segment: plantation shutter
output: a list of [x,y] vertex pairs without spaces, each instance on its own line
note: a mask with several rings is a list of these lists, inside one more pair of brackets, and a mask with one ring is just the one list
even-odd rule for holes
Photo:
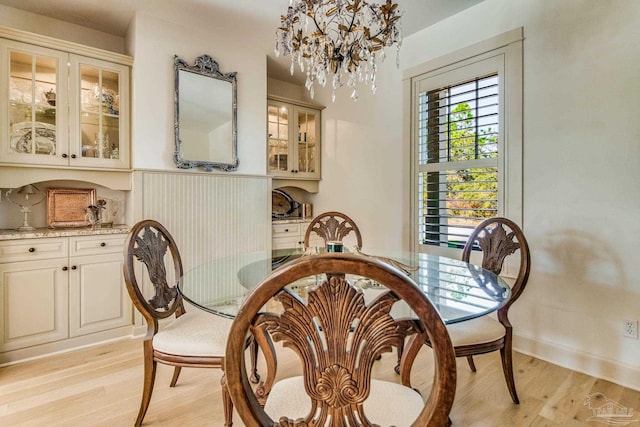
[[500,132],[500,110],[499,76],[496,72],[453,84],[432,88],[419,87],[416,98],[417,104],[417,146],[418,234],[419,244],[458,248],[464,247],[469,234],[481,220],[498,215],[498,168]]

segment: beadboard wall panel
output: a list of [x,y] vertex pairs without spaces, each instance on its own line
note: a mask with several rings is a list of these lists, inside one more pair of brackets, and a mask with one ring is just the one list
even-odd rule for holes
[[[176,240],[182,259],[184,270],[188,271],[205,263],[215,266],[201,270],[197,279],[217,285],[208,287],[205,294],[198,296],[199,301],[217,302],[233,297],[239,288],[238,271],[249,262],[268,259],[271,253],[271,180],[266,177],[155,172],[141,172],[142,198],[141,219],[153,219],[164,225]],[[262,277],[269,273],[265,270]]]

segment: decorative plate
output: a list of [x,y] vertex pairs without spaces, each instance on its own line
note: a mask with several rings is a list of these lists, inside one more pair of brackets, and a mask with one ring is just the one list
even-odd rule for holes
[[[47,123],[37,122],[21,122],[12,125],[10,130],[11,150],[16,153],[56,155],[56,126]],[[35,150],[32,148],[35,143]]]
[[298,204],[287,193],[281,190],[277,189],[272,191],[272,218],[286,218],[292,215],[296,208]]

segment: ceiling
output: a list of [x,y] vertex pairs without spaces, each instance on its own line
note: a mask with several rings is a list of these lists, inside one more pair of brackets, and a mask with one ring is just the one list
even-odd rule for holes
[[[121,37],[125,36],[130,22],[137,11],[152,13],[160,9],[177,11],[197,8],[199,14],[210,12],[212,15],[224,13],[243,16],[252,21],[275,28],[278,24],[280,15],[285,12],[288,5],[288,0],[114,0],[0,0],[0,4],[25,11],[61,20]],[[484,0],[395,0],[403,12],[402,21],[403,34],[407,36],[483,1]],[[288,71],[289,61],[269,56],[267,65],[269,76],[284,80],[292,80]],[[382,3],[386,0],[370,0],[370,2]]]
[[[124,36],[130,21],[137,10],[148,10],[159,5],[156,0],[0,0],[0,4],[14,8],[54,18],[119,36]],[[457,13],[484,0],[395,0],[403,12],[402,25],[404,34],[408,35]],[[270,21],[277,25],[280,15],[285,11],[288,4],[287,0],[163,0],[163,2],[177,2],[185,8],[190,3],[200,6],[209,6],[213,12],[218,6],[236,12],[240,12],[254,19],[258,18]],[[380,3],[385,0],[373,0]]]

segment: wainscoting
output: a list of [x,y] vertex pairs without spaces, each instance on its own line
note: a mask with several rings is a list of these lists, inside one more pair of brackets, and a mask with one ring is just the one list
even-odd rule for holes
[[[238,283],[238,269],[248,261],[269,258],[271,253],[271,183],[268,177],[195,173],[144,172],[136,172],[134,189],[142,189],[141,194],[136,190],[137,219],[155,219],[167,228],[177,242],[185,271],[210,261],[231,257],[238,260],[237,266],[227,264],[225,269],[211,268],[201,272],[201,279],[224,286],[235,287]],[[209,295],[198,297],[201,300],[219,301],[225,289],[212,287]]]

